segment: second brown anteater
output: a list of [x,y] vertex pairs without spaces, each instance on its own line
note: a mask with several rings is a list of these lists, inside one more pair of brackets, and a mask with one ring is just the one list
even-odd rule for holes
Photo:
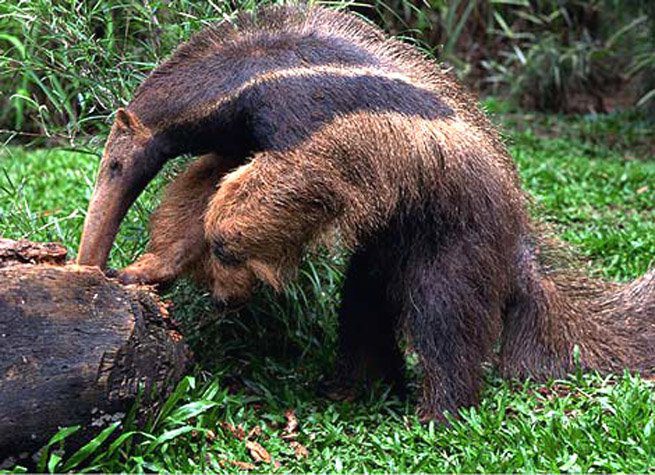
[[295,270],[309,244],[338,241],[351,252],[340,311],[338,373],[349,383],[381,377],[401,387],[404,361],[396,340],[404,337],[419,357],[423,377],[419,409],[423,418],[442,418],[445,411],[476,403],[481,383],[481,364],[490,358],[494,342],[501,341],[500,368],[505,376],[542,378],[562,376],[574,368],[574,347],[579,347],[581,367],[603,371],[637,370],[650,373],[655,367],[655,273],[623,286],[574,276],[540,260],[546,245],[530,221],[513,161],[475,101],[449,75],[410,46],[384,36],[380,30],[351,15],[316,7],[281,7],[264,9],[206,29],[181,46],[142,83],[127,109],[120,109],[109,137],[85,225],[78,263],[104,266],[121,221],[130,205],[167,160],[184,154],[203,155],[172,183],[152,219],[149,252],[119,274],[124,281],[166,282],[188,273],[209,286],[218,300],[245,300],[258,280],[280,289]]

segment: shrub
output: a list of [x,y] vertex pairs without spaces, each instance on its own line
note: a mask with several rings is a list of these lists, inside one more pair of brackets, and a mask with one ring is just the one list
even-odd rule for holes
[[605,97],[616,95],[641,68],[635,68],[636,54],[649,38],[648,18],[640,4],[621,12],[630,2],[602,0],[555,2],[545,0],[506,12],[507,21],[498,16],[498,23],[502,28],[495,33],[505,38],[505,46],[495,59],[487,59],[482,63],[489,73],[486,79],[496,91],[503,88],[523,106],[548,111],[582,111],[579,109],[593,109],[597,112],[607,112]]

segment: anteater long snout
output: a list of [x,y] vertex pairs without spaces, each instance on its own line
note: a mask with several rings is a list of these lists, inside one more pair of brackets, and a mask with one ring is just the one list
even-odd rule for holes
[[105,267],[121,223],[130,207],[146,186],[161,169],[166,160],[160,144],[156,144],[149,129],[143,125],[133,112],[120,108],[116,114],[115,121],[106,144],[104,153],[93,194],[85,221],[77,261],[81,265]]
[[125,197],[125,193],[121,190],[106,186],[104,183],[98,182],[93,194],[85,221],[77,259],[79,265],[97,266],[105,269],[109,255],[121,223],[131,204]]

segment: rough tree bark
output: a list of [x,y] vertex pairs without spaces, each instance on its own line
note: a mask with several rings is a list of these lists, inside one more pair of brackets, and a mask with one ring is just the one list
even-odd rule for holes
[[0,240],[0,463],[5,457],[40,448],[62,426],[88,423],[102,415],[127,410],[141,386],[144,394],[165,395],[183,375],[190,360],[190,354],[167,314],[165,307],[148,288],[123,286],[108,278],[97,268],[62,265],[65,259],[65,249],[58,245]]

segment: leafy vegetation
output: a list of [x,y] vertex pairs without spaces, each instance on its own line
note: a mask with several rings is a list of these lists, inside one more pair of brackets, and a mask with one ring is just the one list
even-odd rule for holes
[[283,2],[264,0],[240,0],[232,2],[190,2],[186,0],[133,2],[125,0],[78,2],[66,0],[6,1],[0,4],[0,88],[4,92],[0,108],[0,123],[11,138],[11,132],[26,139],[36,135],[60,142],[74,140],[80,132],[94,132],[105,127],[106,116],[129,99],[136,87],[152,69],[182,41],[189,38],[194,32],[216,21],[229,20],[240,10],[252,10],[255,6]]
[[655,3],[644,0],[455,0],[394,0],[390,1],[370,0],[364,3],[373,8],[360,8],[361,12],[395,33],[409,37],[424,45],[440,59],[453,65],[460,77],[484,91],[507,94],[524,107],[540,110],[576,112],[594,110],[600,113],[615,107],[612,100],[619,92],[626,96],[635,95],[631,87],[641,88],[634,99],[640,106],[648,106],[655,97],[652,80],[655,55]]
[[[306,263],[297,282],[281,297],[264,290],[246,310],[218,318],[207,294],[182,281],[168,296],[198,358],[197,367],[145,426],[138,428],[128,420],[121,427],[110,426],[79,453],[62,456],[58,449],[67,434],[62,432],[42,458],[43,470],[134,471],[166,471],[393,472],[483,472],[546,471],[648,472],[655,469],[655,394],[652,383],[627,374],[605,378],[579,374],[546,384],[502,380],[490,369],[480,406],[462,411],[449,427],[419,424],[411,400],[401,404],[381,387],[363,401],[336,403],[318,396],[315,384],[331,370],[335,344],[335,303],[338,299],[343,267],[341,259],[319,256]],[[514,116],[507,122],[523,125],[508,136],[511,150],[518,163],[524,183],[534,197],[534,213],[551,223],[606,278],[626,280],[645,272],[655,254],[655,161],[625,155],[641,140],[641,119],[629,114],[596,119],[592,127],[586,119],[556,119],[567,138],[542,136],[554,119]],[[62,241],[75,253],[99,155],[62,149],[32,151],[11,147],[0,151],[0,236]],[[146,223],[166,177],[150,186],[124,223],[110,263],[117,268],[134,260],[146,243]],[[300,427],[290,439],[285,411],[292,409]],[[614,148],[599,145],[610,132],[626,138]],[[272,460],[254,463],[255,441],[263,447]],[[166,171],[169,176],[181,167],[177,163]],[[502,103],[487,102],[490,108],[502,109]],[[292,441],[307,449],[306,456]]]

